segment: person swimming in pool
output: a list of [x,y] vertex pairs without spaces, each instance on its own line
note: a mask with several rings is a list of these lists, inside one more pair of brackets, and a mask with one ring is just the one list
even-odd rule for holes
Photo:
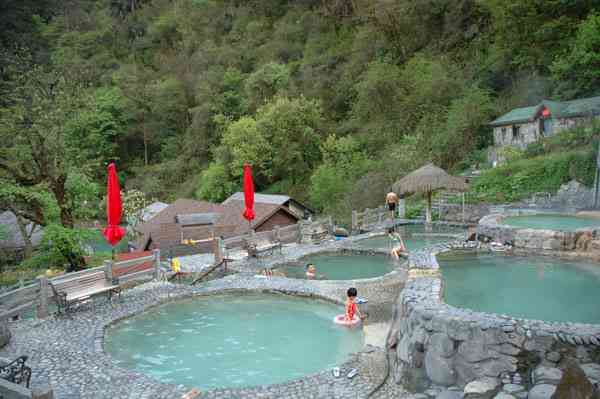
[[315,265],[311,263],[308,263],[305,268],[306,272],[305,273],[307,278],[310,279],[315,279],[319,278],[320,279],[324,278],[324,275],[317,275],[317,270]]

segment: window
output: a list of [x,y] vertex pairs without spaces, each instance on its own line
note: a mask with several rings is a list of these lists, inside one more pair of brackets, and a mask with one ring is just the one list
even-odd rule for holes
[[517,139],[519,137],[520,127],[521,126],[517,126],[515,124],[512,128],[512,137],[513,139]]
[[502,141],[506,141],[506,128],[504,127],[502,128],[501,129]]

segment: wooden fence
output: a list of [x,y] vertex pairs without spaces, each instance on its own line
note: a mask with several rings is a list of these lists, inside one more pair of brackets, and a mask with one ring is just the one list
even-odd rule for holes
[[357,210],[352,211],[352,232],[355,233],[362,231],[370,230],[374,228],[383,224],[387,218],[390,218],[390,212],[387,207],[383,206],[374,209],[366,208],[363,212],[355,211]]
[[58,276],[49,279],[43,275],[37,278],[35,282],[0,295],[0,322],[36,310],[37,316],[42,318],[47,316],[49,304],[54,301],[53,291],[49,288],[49,283],[56,284],[80,278],[100,271],[104,272],[108,281],[118,284],[137,279],[150,278],[158,276],[160,264],[160,250],[144,253],[140,256],[117,262],[105,261],[104,265]]
[[224,239],[224,244],[226,249],[240,249],[244,247],[244,240],[248,238],[250,234],[257,239],[263,239],[271,241],[279,241],[283,243],[289,243],[298,242],[300,238],[300,224],[295,224],[283,227],[275,226],[274,230],[259,232],[253,232],[245,235],[237,236]]

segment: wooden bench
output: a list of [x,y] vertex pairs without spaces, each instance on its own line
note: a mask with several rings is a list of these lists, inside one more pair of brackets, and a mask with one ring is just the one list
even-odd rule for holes
[[248,253],[248,257],[258,257],[262,254],[267,254],[272,255],[275,249],[279,249],[281,254],[282,245],[280,241],[271,241],[265,238],[252,237],[244,239],[244,246]]
[[93,272],[71,277],[62,278],[53,282],[49,281],[49,284],[52,289],[58,308],[59,314],[64,311],[68,312],[73,304],[87,300],[94,296],[106,294],[109,301],[111,300],[113,294],[120,294],[121,290],[119,285],[114,285],[106,279],[104,271],[101,270]]

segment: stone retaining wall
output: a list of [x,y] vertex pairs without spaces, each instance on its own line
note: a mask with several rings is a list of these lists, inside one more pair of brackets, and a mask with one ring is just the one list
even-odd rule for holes
[[[508,216],[516,216],[521,215],[516,211],[501,215],[497,214],[487,215],[480,220],[477,229],[477,233],[480,239],[495,241],[513,246],[519,248],[541,250],[566,251],[572,251],[577,249],[582,246],[581,242],[578,243],[582,236],[592,241],[600,237],[600,230],[592,228],[584,228],[573,231],[561,231],[542,229],[537,229],[519,228],[502,224],[504,218]],[[529,212],[526,214],[534,214],[537,212]],[[585,246],[587,251],[588,245]]]
[[[442,301],[443,283],[434,254],[419,253],[411,257],[407,282],[396,303],[397,316],[392,327],[394,342],[388,343],[395,348],[396,361],[393,367],[393,374],[397,383],[412,391],[423,391],[432,385],[461,391],[470,398],[491,398],[502,390],[516,398],[526,398],[528,391],[545,389],[552,394],[563,372],[557,367],[564,358],[577,359],[592,383],[600,383],[600,326],[572,323],[550,323],[542,321],[518,319],[505,315],[488,314],[452,307]],[[433,253],[464,246],[464,242],[435,249]],[[530,392],[530,398],[550,398],[550,396],[536,396]],[[548,384],[549,388],[537,387]]]

